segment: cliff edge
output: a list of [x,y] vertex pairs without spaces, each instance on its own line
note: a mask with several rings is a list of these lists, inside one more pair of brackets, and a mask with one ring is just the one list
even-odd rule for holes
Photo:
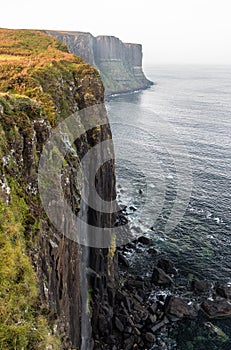
[[[51,224],[42,206],[38,189],[38,168],[43,148],[55,126],[75,112],[104,102],[104,89],[98,71],[80,58],[68,53],[67,48],[56,39],[40,31],[0,29],[0,155],[0,293],[1,314],[0,321],[0,349],[79,349],[83,340],[83,311],[86,301],[89,317],[88,330],[89,349],[95,336],[103,336],[112,325],[114,294],[115,294],[116,256],[113,249],[91,248],[89,253],[90,259],[87,267],[95,274],[87,276],[83,289],[83,261],[84,250],[81,245],[71,240]],[[105,123],[85,132],[72,146],[71,152],[68,146],[62,176],[65,196],[76,214],[80,210],[81,184],[76,174],[79,166],[78,159],[84,156],[95,145],[111,138],[110,126],[107,121],[106,108],[103,109]],[[115,172],[113,160],[104,164],[96,176],[98,193],[108,200],[115,198]],[[94,221],[95,226],[99,226],[102,220],[100,213],[89,211],[87,219]],[[52,163],[57,161],[57,150],[55,147],[49,156]],[[64,212],[59,210],[58,215],[67,227],[68,221]],[[82,116],[77,125],[80,130],[84,129],[85,120]],[[51,206],[60,199],[53,197]],[[113,224],[112,218],[108,217],[109,224]]]
[[74,31],[46,31],[47,34],[54,36],[67,45],[69,52],[79,56],[98,69],[102,78],[105,89],[105,94],[110,95],[119,93],[130,92],[150,87],[153,83],[145,77],[142,66],[142,44],[123,43],[120,39],[113,36],[99,36],[95,37],[89,33]]

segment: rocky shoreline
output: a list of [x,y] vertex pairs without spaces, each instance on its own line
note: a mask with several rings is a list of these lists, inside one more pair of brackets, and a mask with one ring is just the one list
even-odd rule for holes
[[[94,349],[120,350],[143,349],[157,349],[162,350],[179,349],[175,337],[182,323],[188,322],[201,323],[201,331],[206,334],[205,339],[219,345],[213,349],[220,349],[229,344],[228,335],[223,332],[216,324],[217,319],[231,316],[231,285],[227,284],[214,283],[204,280],[198,280],[194,279],[183,285],[179,285],[177,281],[180,273],[175,267],[171,261],[160,256],[163,255],[155,249],[151,238],[146,236],[141,236],[138,240],[123,247],[118,249],[118,258],[120,269],[120,276],[119,287],[116,294],[113,328],[108,330],[108,336],[103,339],[99,339],[95,341]],[[146,250],[150,256],[155,257],[155,263],[152,270],[145,274],[137,269],[136,273],[132,267],[132,258],[133,254],[141,254],[142,250]],[[193,347],[193,339],[190,346],[190,340],[184,349],[206,349],[202,347]],[[203,342],[202,335],[200,341]]]

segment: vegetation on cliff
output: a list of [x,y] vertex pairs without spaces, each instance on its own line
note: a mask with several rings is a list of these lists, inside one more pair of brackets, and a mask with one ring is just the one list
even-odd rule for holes
[[[58,40],[39,31],[17,30],[12,30],[0,29],[0,91],[12,94],[18,94],[27,96],[42,104],[44,108],[49,121],[54,124],[57,117],[65,117],[74,111],[71,108],[72,103],[71,98],[74,97],[75,101],[83,105],[89,97],[94,98],[94,79],[99,77],[99,72],[81,59],[81,58],[68,53],[66,46],[58,42]],[[88,96],[81,96],[78,90],[74,89],[74,84],[77,80],[82,85],[87,79],[91,79],[92,83],[88,88]]]
[[[31,253],[37,243],[41,227],[46,219],[41,207],[37,190],[37,172],[39,157],[44,143],[48,137],[50,128],[54,126],[61,120],[77,110],[103,101],[103,88],[97,71],[78,57],[67,53],[66,47],[55,39],[40,31],[16,30],[0,29],[0,133],[1,137],[0,148],[0,278],[0,349],[4,350],[35,349],[59,349],[61,345],[57,337],[53,335],[50,322],[53,318],[47,304],[42,302],[38,294],[38,286],[39,282],[33,268],[32,260],[36,263],[36,252]],[[47,271],[47,279],[50,278]],[[44,280],[44,285],[48,282]],[[54,273],[58,274],[57,269]]]

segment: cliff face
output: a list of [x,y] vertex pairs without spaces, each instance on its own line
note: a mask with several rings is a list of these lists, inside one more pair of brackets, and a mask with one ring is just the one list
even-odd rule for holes
[[142,46],[138,44],[124,43],[118,38],[111,36],[103,36],[93,37],[90,33],[72,32],[47,31],[47,33],[56,37],[62,42],[66,44],[70,52],[82,57],[83,59],[97,67],[101,75],[105,89],[106,95],[117,93],[134,91],[139,89],[143,89],[148,87],[153,84],[144,76],[142,65]]
[[[27,257],[26,263],[30,266],[30,258],[37,276],[39,295],[31,299],[30,290],[35,290],[36,278],[33,274],[33,269],[28,269],[30,276],[26,281],[29,290],[18,295],[16,304],[22,305],[22,295],[27,294],[27,310],[31,304],[30,321],[22,306],[19,312],[19,320],[6,314],[6,328],[0,340],[1,346],[9,349],[15,347],[11,343],[17,344],[17,348],[60,349],[79,349],[81,342],[81,318],[83,317],[82,268],[83,247],[67,238],[51,224],[44,211],[39,197],[37,176],[39,160],[44,146],[51,133],[53,127],[73,113],[87,107],[102,103],[104,99],[104,90],[98,71],[78,58],[66,52],[66,48],[55,39],[39,31],[28,31],[0,30],[1,45],[0,50],[0,129],[1,136],[0,149],[1,156],[0,165],[0,193],[1,215],[10,209],[17,221],[14,231],[20,242],[18,256]],[[86,295],[91,294],[88,301],[90,319],[89,333],[104,335],[112,321],[112,310],[114,298],[116,271],[116,258],[109,249],[91,248],[89,254],[89,266],[95,274],[88,277]],[[78,158],[83,157],[90,148],[103,141],[111,138],[110,127],[107,123],[87,132],[73,145],[74,153],[67,157],[63,180],[66,195],[70,200],[74,211],[78,212],[81,193],[81,186],[75,174],[78,166]],[[97,191],[109,200],[115,198],[115,174],[113,160],[104,165],[97,179]],[[18,290],[19,280],[11,277],[11,287],[3,285],[0,298],[7,309],[11,307],[8,301],[9,288]],[[95,224],[100,224],[102,219],[100,213],[89,212],[89,218],[93,217]],[[12,230],[11,221],[7,220],[0,235]],[[17,257],[12,257],[13,261],[12,265],[13,275],[17,273]],[[21,335],[22,329],[17,328],[17,322],[24,324],[29,330]],[[48,330],[51,326],[51,333],[57,334],[62,344],[54,337],[50,336]],[[4,277],[3,261],[1,259],[0,278]],[[31,330],[33,326],[38,332],[37,339]],[[47,325],[40,329],[41,317]],[[78,127],[84,126],[86,120],[82,118]],[[65,221],[65,214],[59,211],[59,216]],[[106,219],[112,225],[114,219],[110,216]],[[6,257],[1,245],[0,252]],[[15,246],[13,239],[9,244]],[[4,264],[8,264],[7,258]],[[13,314],[17,312],[13,309]]]

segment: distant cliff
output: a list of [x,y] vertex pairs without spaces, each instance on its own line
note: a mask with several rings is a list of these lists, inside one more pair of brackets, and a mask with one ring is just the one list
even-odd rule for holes
[[105,89],[105,94],[109,95],[117,93],[128,92],[146,88],[153,84],[144,76],[142,65],[142,45],[138,44],[124,43],[119,39],[113,36],[100,36],[94,37],[91,33],[62,31],[47,31],[47,33],[56,37],[62,42],[66,44],[70,52],[79,56],[92,65],[93,65],[99,69]]

